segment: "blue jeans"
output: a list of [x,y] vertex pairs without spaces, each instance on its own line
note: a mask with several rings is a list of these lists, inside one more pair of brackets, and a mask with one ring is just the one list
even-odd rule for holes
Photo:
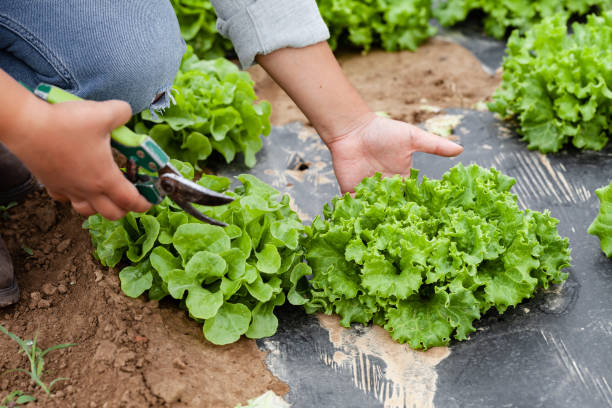
[[0,0],[0,68],[17,80],[29,86],[35,86],[41,82],[53,84],[79,96],[93,100],[121,99],[130,103],[134,114],[148,108],[159,110],[169,104],[172,82],[178,70],[185,47],[174,11],[168,0]]

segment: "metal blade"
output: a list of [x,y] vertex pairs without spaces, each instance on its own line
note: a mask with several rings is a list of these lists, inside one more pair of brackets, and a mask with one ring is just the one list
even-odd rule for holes
[[164,192],[174,200],[178,205],[179,201],[186,203],[192,203],[209,206],[217,206],[231,203],[234,199],[228,196],[203,187],[179,175],[172,173],[165,173],[160,176],[159,181],[160,185]]
[[177,204],[186,212],[199,220],[209,224],[223,227],[227,226],[227,224],[209,217],[203,214],[195,208],[192,204],[187,202],[183,202],[179,200],[174,200],[176,204]]

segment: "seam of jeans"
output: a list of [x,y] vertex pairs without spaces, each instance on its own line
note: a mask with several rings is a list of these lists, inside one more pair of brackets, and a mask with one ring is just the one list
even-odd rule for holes
[[12,19],[8,16],[0,13],[0,25],[11,31],[20,37],[34,49],[70,87],[71,91],[78,92],[79,85],[74,76],[63,63],[60,58],[56,55],[36,36],[20,23]]

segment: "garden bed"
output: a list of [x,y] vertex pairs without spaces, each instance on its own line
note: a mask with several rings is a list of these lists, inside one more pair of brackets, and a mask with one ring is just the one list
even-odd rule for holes
[[[265,363],[266,353],[258,349],[255,341],[242,338],[238,343],[221,347],[210,344],[203,337],[200,325],[192,321],[173,303],[130,299],[121,293],[116,271],[102,267],[94,258],[88,232],[80,227],[85,219],[73,212],[68,205],[53,202],[45,193],[37,193],[25,203],[8,210],[9,220],[0,220],[0,228],[12,255],[21,288],[20,303],[0,311],[0,323],[22,338],[31,338],[38,329],[43,347],[74,341],[78,346],[48,354],[46,368],[51,377],[70,377],[68,381],[58,384],[51,398],[43,397],[23,374],[7,374],[0,382],[0,390],[4,393],[16,388],[34,393],[40,400],[38,405],[48,407],[116,407],[169,406],[230,407],[270,390],[280,395],[285,395],[290,388],[269,372]],[[436,109],[450,107],[469,107],[489,97],[499,83],[499,78],[490,76],[483,71],[478,60],[457,44],[434,38],[414,53],[406,52],[391,54],[375,51],[367,55],[345,54],[339,59],[349,77],[373,108],[398,119],[420,122],[436,114]],[[272,121],[275,126],[305,119],[293,104],[259,67],[251,69],[259,96],[269,100],[273,107]],[[0,340],[0,369],[6,370],[22,366],[26,357],[17,353],[17,345],[4,336]],[[407,90],[398,94],[397,87]]]

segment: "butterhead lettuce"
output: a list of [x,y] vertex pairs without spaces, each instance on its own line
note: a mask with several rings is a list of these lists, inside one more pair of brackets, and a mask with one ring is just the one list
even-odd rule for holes
[[192,46],[196,54],[200,57],[206,59],[211,59],[224,57],[233,47],[230,41],[219,34],[216,27],[217,21],[217,15],[212,5],[209,0],[170,0],[178,19],[182,36],[189,45]]
[[[168,198],[145,214],[130,213],[120,221],[109,221],[98,215],[90,217],[84,225],[89,230],[95,250],[95,255],[104,266],[124,265],[119,274],[122,290],[127,296],[137,297],[146,292],[149,298],[158,300],[167,297],[178,299],[191,317],[202,323],[205,337],[214,344],[226,344],[236,341],[243,335],[253,339],[270,336],[276,332],[278,321],[274,313],[275,307],[284,304],[287,298],[292,304],[303,304],[306,300],[303,294],[308,268],[302,262],[301,242],[304,227],[298,216],[289,207],[289,197],[280,193],[251,175],[238,176],[243,185],[232,192],[225,192],[236,199],[230,204],[219,207],[199,207],[205,214],[229,224],[224,228],[203,223],[185,213]],[[226,191],[231,182],[227,178],[205,175],[197,183],[216,191]],[[193,178],[193,167],[174,161],[186,177]]]
[[271,127],[269,119],[271,112],[271,105],[265,101],[256,102],[257,97],[253,89],[254,84],[247,72],[240,71],[237,66],[225,59],[201,60],[194,54],[189,46],[173,85],[174,104],[155,117],[148,111],[143,112],[135,126],[136,132],[149,134],[172,158],[188,162],[198,168],[198,163],[208,158],[213,151],[219,152],[228,163],[232,162],[238,153],[242,153],[245,164],[252,168],[256,162],[256,154],[263,146],[261,136],[270,134]]

